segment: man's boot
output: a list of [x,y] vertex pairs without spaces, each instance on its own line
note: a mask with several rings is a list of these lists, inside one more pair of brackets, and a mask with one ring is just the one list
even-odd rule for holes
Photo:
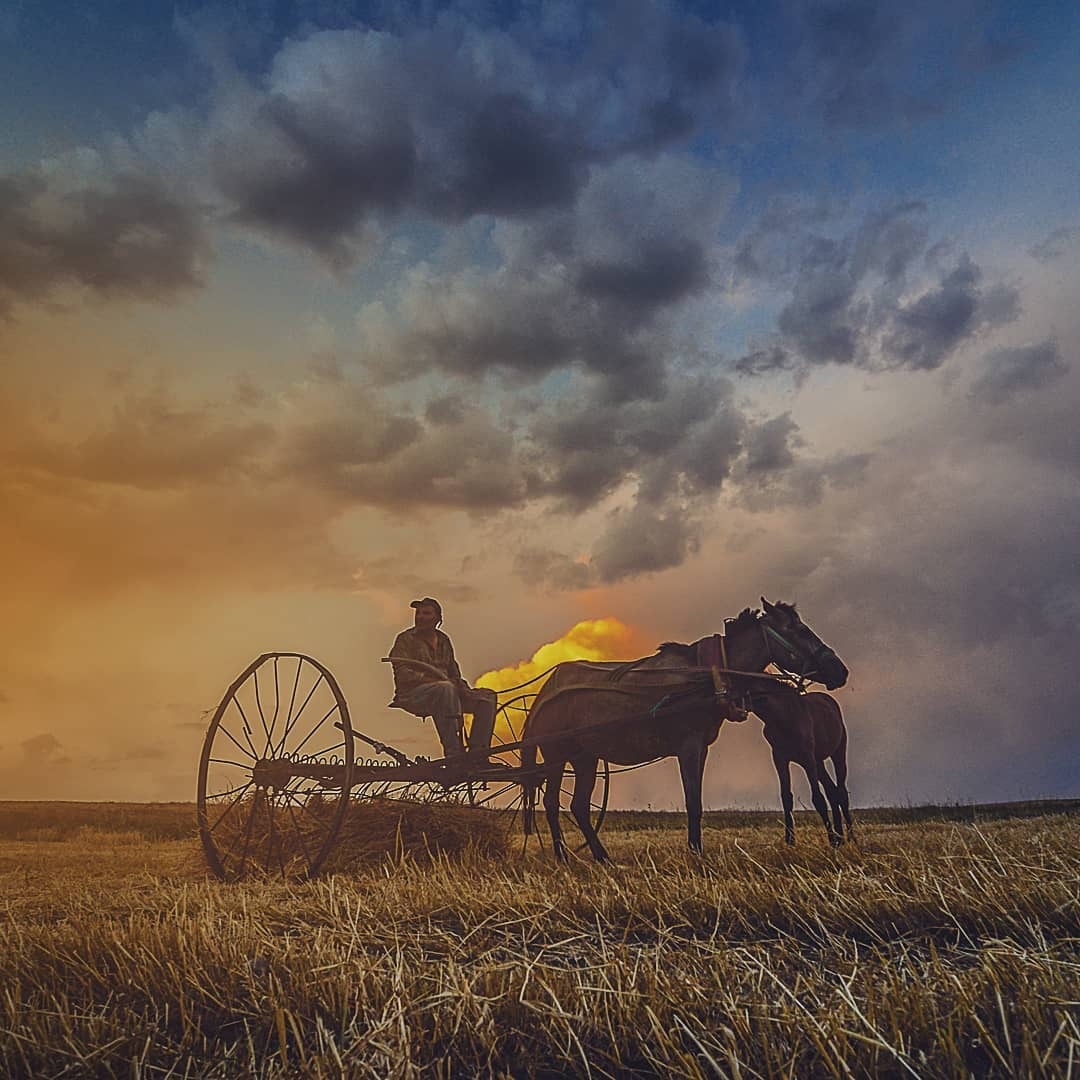
[[463,756],[464,752],[461,736],[462,720],[460,716],[437,716],[433,718],[443,749],[445,757],[450,761],[455,761]]

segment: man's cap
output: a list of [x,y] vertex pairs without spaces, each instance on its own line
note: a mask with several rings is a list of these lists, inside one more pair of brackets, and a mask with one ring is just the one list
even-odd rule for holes
[[442,615],[442,611],[441,604],[435,599],[431,597],[423,597],[425,598],[413,600],[409,605],[414,609],[426,604],[434,606],[441,619]]

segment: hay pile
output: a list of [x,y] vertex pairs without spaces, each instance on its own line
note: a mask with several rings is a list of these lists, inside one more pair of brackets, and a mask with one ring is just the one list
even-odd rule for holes
[[[507,855],[510,833],[516,825],[514,814],[444,802],[421,802],[404,799],[368,797],[351,801],[335,841],[319,872],[346,872],[386,859],[424,861],[436,856],[459,858],[470,852],[487,858]],[[265,802],[247,799],[235,805],[214,828],[214,839],[229,879],[265,871],[295,879],[307,875],[307,857],[314,858],[324,844],[337,804],[314,797],[301,811],[288,806],[268,815]]]
[[344,871],[389,857],[397,859],[405,855],[419,861],[441,853],[454,859],[471,850],[487,858],[507,855],[513,823],[505,814],[448,803],[423,803],[394,799],[369,798],[353,802],[350,806],[333,849],[326,860],[323,872]]

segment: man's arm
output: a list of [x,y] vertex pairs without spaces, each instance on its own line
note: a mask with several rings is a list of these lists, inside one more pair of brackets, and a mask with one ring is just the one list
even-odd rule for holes
[[444,635],[448,651],[447,674],[450,680],[456,682],[464,682],[461,671],[456,659],[452,643],[448,636]]
[[[418,667],[407,663],[392,663],[395,688],[395,697],[400,697],[426,680]],[[397,635],[389,654],[391,660],[396,657],[403,659],[417,659],[412,654],[412,638],[408,631],[403,631]]]

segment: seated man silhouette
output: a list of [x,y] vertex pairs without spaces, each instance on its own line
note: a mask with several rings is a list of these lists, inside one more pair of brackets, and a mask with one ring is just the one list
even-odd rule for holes
[[389,653],[395,679],[395,698],[390,704],[421,717],[432,716],[446,758],[460,760],[464,752],[462,741],[463,712],[472,713],[473,721],[469,735],[469,751],[486,761],[485,751],[490,747],[497,701],[495,691],[471,688],[461,675],[450,638],[439,628],[443,616],[441,606],[433,597],[411,601],[414,612],[414,626],[399,633]]

